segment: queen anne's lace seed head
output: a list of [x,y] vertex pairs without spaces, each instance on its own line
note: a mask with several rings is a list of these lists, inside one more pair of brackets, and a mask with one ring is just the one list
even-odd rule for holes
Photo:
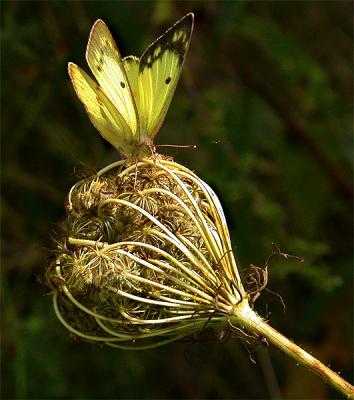
[[54,307],[59,319],[73,333],[86,340],[103,342],[113,346],[150,347],[168,342],[190,334],[206,325],[215,326],[226,320],[237,305],[247,297],[241,283],[232,251],[228,230],[221,206],[215,194],[209,186],[188,169],[161,156],[154,159],[143,159],[137,163],[123,162],[113,164],[96,175],[80,181],[70,190],[66,207],[68,219],[62,224],[63,234],[56,252],[56,259],[46,271],[47,282],[54,290]]

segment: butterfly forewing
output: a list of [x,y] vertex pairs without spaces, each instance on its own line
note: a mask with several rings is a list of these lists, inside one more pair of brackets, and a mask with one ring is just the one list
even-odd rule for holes
[[148,48],[142,56],[139,63],[138,94],[136,103],[139,115],[140,129],[140,141],[144,141],[144,138],[148,138],[153,139],[158,131],[163,121],[177,85],[183,64],[189,45],[193,28],[193,14],[189,13],[169,29],[152,44]]
[[92,123],[105,139],[124,154],[128,154],[134,150],[134,144],[129,139],[118,133],[121,132],[129,132],[130,130],[125,120],[120,114],[96,82],[91,78],[81,69],[73,63],[69,63],[68,70],[71,80],[77,95],[84,105]]
[[129,82],[123,66],[123,62],[115,42],[110,32],[105,24],[102,20],[97,20],[93,26],[90,35],[86,52],[86,58],[91,70],[105,94],[123,117],[131,131],[117,132],[117,134],[122,134],[127,138],[129,136],[137,142],[139,142],[139,123],[137,114],[137,110],[129,84]]

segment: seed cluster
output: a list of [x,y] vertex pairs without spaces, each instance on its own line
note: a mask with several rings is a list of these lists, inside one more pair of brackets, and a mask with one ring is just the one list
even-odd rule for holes
[[232,252],[227,226],[219,201],[211,188],[190,170],[162,156],[156,156],[135,162],[126,161],[115,163],[100,172],[77,183],[69,192],[66,208],[68,217],[62,224],[63,235],[58,243],[55,260],[46,270],[46,280],[53,290],[54,307],[60,321],[74,334],[86,340],[102,342],[112,346],[142,348],[157,346],[190,334],[208,324],[212,326],[226,320],[234,308],[245,296]]

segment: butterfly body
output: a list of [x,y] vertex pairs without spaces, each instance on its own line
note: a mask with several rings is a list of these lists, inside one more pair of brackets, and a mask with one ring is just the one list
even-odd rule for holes
[[92,123],[104,138],[122,153],[126,157],[138,156],[143,153],[146,148],[153,146],[153,141],[164,119],[176,88],[186,54],[188,49],[193,28],[193,14],[189,13],[170,28],[146,49],[141,57],[130,56],[122,58],[115,42],[108,28],[102,20],[97,20],[92,27],[86,51],[86,59],[96,81],[88,75],[74,63],[69,63],[68,70],[75,90],[79,98],[84,105]]

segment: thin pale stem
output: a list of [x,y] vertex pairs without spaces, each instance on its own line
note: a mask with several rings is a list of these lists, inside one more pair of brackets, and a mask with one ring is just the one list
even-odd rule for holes
[[[105,243],[90,240],[80,239],[69,237],[68,242],[78,246],[86,246],[94,248],[101,248],[102,252],[111,251],[127,245],[139,247],[140,246],[153,250],[165,257],[177,266],[181,271],[170,265],[157,260],[148,260],[150,268],[154,264],[161,266],[173,272],[177,275],[184,277],[187,277],[182,271],[188,274],[189,278],[195,281],[207,290],[209,287],[199,275],[193,274],[191,270],[186,267],[172,256],[160,249],[146,243],[129,241],[116,243],[109,245]],[[173,281],[203,297],[210,302],[212,300],[212,296],[194,287],[173,277]],[[126,255],[131,256],[130,254],[125,252]],[[169,237],[164,236],[165,240]],[[155,231],[160,235],[162,233]],[[135,257],[134,260],[140,260]],[[158,272],[163,273],[160,270]]]
[[[161,164],[157,165],[162,169],[177,182],[187,197],[195,211],[197,216],[199,220],[205,228],[205,233],[208,238],[207,244],[209,243],[208,247],[212,246],[211,254],[214,258],[214,261],[218,262],[218,259],[220,259],[222,250],[218,246],[218,244],[210,234],[210,231],[203,216],[201,211],[192,195],[186,186],[183,182],[177,175],[175,172],[169,169]],[[143,159],[147,164],[154,165],[154,163],[147,159]]]
[[318,375],[327,383],[328,383],[341,392],[349,399],[354,399],[354,387],[332,370],[273,328],[269,325],[249,307],[248,303],[245,302],[235,309],[234,316],[230,318],[230,322],[248,330],[253,333],[260,335],[265,338],[298,362],[306,367]]
[[[131,273],[125,272],[125,277],[128,278],[139,281],[148,285],[157,287],[169,292],[185,297],[189,297],[199,303],[203,303],[210,304],[210,297],[207,299],[195,296],[193,294],[172,288],[171,286],[167,286],[154,281],[152,281],[137,275]],[[151,263],[147,261],[143,260],[124,250],[117,250],[117,253],[122,254],[129,258],[133,260],[138,264],[142,265],[162,275],[171,281],[178,284],[180,287],[184,287],[189,290],[193,289],[190,285],[186,284],[172,276],[166,273]]]
[[[169,191],[163,189],[155,188],[151,188],[153,189],[149,189],[142,191],[142,194],[149,193],[159,193],[163,194],[168,197],[170,197],[174,200],[181,206],[184,211],[191,219],[194,223],[194,225],[198,230],[202,237],[206,245],[210,251],[212,250],[209,246],[209,241],[208,241],[204,232],[205,229],[209,229],[204,226],[203,227],[200,225],[200,221],[196,218],[188,206],[179,198],[175,195]],[[208,263],[205,264],[208,266],[211,273],[214,273],[213,269],[212,269]]]
[[185,245],[176,235],[174,239],[164,233],[151,228],[149,231],[152,234],[164,240],[169,242],[179,249],[184,256],[186,256],[191,263],[201,271],[203,278],[206,277],[216,285],[218,284],[217,277],[209,273],[208,272],[207,266],[205,266],[203,262],[196,257]]

